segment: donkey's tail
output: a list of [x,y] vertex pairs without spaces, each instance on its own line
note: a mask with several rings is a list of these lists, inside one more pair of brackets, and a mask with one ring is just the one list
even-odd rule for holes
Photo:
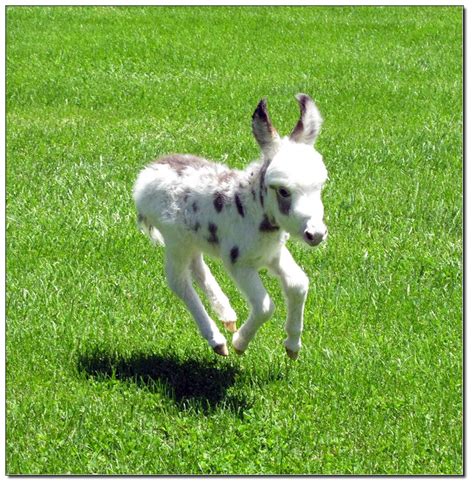
[[149,237],[153,244],[164,246],[165,244],[164,240],[162,235],[157,228],[150,224],[144,216],[139,213],[137,219],[137,224],[139,228],[145,235]]

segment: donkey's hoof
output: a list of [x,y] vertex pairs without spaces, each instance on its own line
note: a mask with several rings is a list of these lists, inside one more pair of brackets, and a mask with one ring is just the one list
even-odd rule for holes
[[242,356],[244,354],[245,350],[240,350],[234,346],[233,347],[233,348],[236,354],[240,356]]
[[295,360],[298,358],[299,351],[293,351],[288,348],[285,348],[287,354],[290,359]]
[[224,324],[224,326],[229,332],[234,333],[237,331],[236,325],[236,321],[225,321]]
[[226,344],[224,343],[225,344],[218,345],[213,348],[214,352],[222,356],[228,356],[229,354],[228,349]]
[[242,355],[245,351],[247,349],[248,343],[246,344],[239,334],[239,332],[238,332],[233,335],[232,340],[232,346],[237,355]]

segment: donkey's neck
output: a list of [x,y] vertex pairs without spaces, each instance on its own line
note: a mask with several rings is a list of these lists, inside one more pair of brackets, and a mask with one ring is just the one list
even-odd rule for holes
[[248,183],[247,188],[247,199],[254,207],[253,213],[259,217],[259,225],[263,225],[263,231],[279,231],[280,229],[277,224],[269,203],[269,193],[268,189],[265,185],[265,175],[271,160],[261,160],[250,165],[245,172]]

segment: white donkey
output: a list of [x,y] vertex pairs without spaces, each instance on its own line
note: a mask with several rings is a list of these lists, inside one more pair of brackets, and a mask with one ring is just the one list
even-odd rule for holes
[[[290,234],[314,247],[327,238],[327,229],[323,220],[322,189],[328,175],[322,157],[313,147],[322,125],[322,118],[312,99],[304,94],[299,94],[300,118],[290,136],[281,139],[272,125],[267,110],[266,100],[262,98],[253,115],[253,133],[262,151],[261,160],[240,171],[191,155],[168,155],[151,164],[140,172],[134,188],[134,195],[140,226],[151,239],[166,246],[166,275],[169,286],[184,302],[193,316],[202,335],[217,354],[228,355],[225,338],[207,312],[192,285],[193,277],[209,299],[213,309],[228,331],[234,332],[232,343],[236,352],[242,354],[260,326],[272,317],[274,306],[259,276],[259,270],[265,267],[280,278],[287,302],[286,334],[285,346],[289,358],[296,359],[301,346],[304,306],[308,289],[308,278],[292,257],[285,245]],[[237,330],[236,326],[237,316],[203,259],[203,253],[220,258],[251,306],[251,312],[245,323]]]

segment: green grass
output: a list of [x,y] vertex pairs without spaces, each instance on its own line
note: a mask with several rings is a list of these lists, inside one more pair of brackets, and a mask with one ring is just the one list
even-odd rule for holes
[[[44,8],[8,7],[7,12],[7,474],[295,474],[462,474],[462,7],[440,8]],[[251,134],[250,116],[260,97],[267,95],[273,121],[282,134],[290,131],[298,118],[296,92],[307,92],[316,99],[326,121],[317,145],[331,174],[324,196],[330,237],[326,246],[310,252],[291,242],[290,249],[311,278],[301,357],[289,363],[283,349],[285,306],[276,281],[264,274],[265,282],[278,308],[273,319],[262,328],[243,358],[214,356],[181,303],[172,295],[163,278],[163,250],[152,247],[136,230],[131,190],[138,170],[151,159],[166,152],[192,152],[241,168],[259,154]],[[210,263],[242,321],[247,312],[244,300],[217,263]]]

